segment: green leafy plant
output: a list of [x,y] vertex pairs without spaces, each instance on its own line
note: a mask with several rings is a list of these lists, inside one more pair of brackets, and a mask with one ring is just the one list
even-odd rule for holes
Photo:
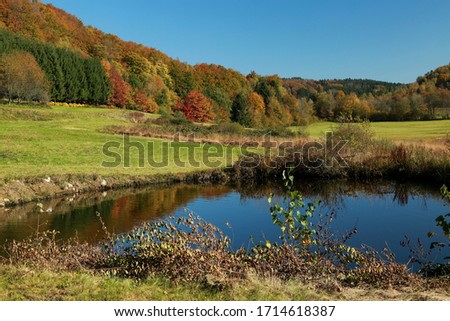
[[[450,255],[442,258],[447,261],[446,263],[438,262],[434,262],[429,259],[432,253],[436,250],[443,251],[447,248],[450,248],[450,212],[449,214],[441,215],[435,219],[437,226],[441,228],[443,232],[443,236],[447,239],[444,241],[435,241],[430,244],[429,248],[426,248],[419,238],[416,245],[409,238],[405,237],[406,241],[402,242],[402,246],[408,247],[412,255],[411,254],[412,261],[420,265],[419,273],[426,276],[431,277],[435,276],[448,278],[450,275]],[[442,197],[446,204],[450,204],[450,192],[444,184],[440,190]],[[428,232],[428,237],[432,238],[436,237],[435,232]]]
[[[450,213],[445,215],[441,215],[436,218],[437,226],[442,228],[444,236],[446,236],[448,240],[447,243],[439,242],[433,242],[431,245],[431,249],[438,248],[450,247]],[[447,204],[450,204],[450,192],[447,187],[444,185],[441,187],[441,191],[442,197]],[[444,259],[449,260],[450,260],[450,256],[449,256]]]
[[[443,234],[448,240],[447,242],[432,242],[430,246],[430,250],[436,249],[436,248],[440,249],[444,249],[446,247],[450,247],[450,213],[448,214],[438,216],[435,220],[438,227],[441,227]],[[442,197],[447,204],[450,204],[450,192],[446,186],[447,185],[443,185],[440,190]],[[435,234],[429,231],[428,236],[431,238],[435,236]],[[446,260],[450,260],[450,256],[443,258]]]
[[[446,214],[445,216],[439,216],[436,220],[438,224],[438,226],[442,227],[445,236],[450,240],[450,222],[447,221],[446,218],[450,217],[450,214]],[[450,205],[450,192],[447,187],[444,184],[441,188],[441,193],[443,198],[446,203]]]
[[317,233],[311,221],[317,206],[320,202],[312,203],[305,203],[302,194],[298,191],[294,189],[294,177],[291,173],[291,171],[284,171],[283,172],[283,177],[285,192],[283,202],[284,206],[277,202],[273,203],[273,195],[272,193],[268,200],[269,204],[271,204],[270,211],[273,223],[280,227],[282,233],[281,238],[283,242],[292,241],[303,246],[316,243],[316,237]]

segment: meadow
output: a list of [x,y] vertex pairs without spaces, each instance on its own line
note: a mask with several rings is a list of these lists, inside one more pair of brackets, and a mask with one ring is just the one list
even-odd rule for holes
[[[411,143],[428,141],[436,139],[447,139],[450,135],[450,120],[436,120],[434,121],[416,121],[394,122],[375,122],[371,123],[371,127],[375,134],[376,138],[407,142]],[[318,122],[308,125],[306,129],[309,135],[314,138],[324,137],[325,132],[332,130],[337,125],[332,122]],[[305,128],[302,127],[289,127],[294,131]]]
[[[174,173],[182,173],[207,169],[208,165],[200,161],[199,165],[178,166],[174,161],[174,151],[169,152],[168,166],[154,167],[146,163],[150,156],[159,162],[162,151],[162,143],[165,139],[142,137],[132,137],[129,141],[142,143],[145,149],[143,155],[135,148],[130,148],[130,166],[126,167],[123,163],[113,167],[105,167],[101,163],[112,161],[111,157],[103,154],[104,143],[113,142],[123,144],[123,136],[110,133],[103,129],[113,126],[135,126],[134,112],[126,110],[91,107],[72,107],[56,105],[49,107],[26,105],[0,105],[0,179],[6,180],[30,177],[72,174],[110,176],[114,175],[137,176]],[[391,122],[372,123],[371,127],[375,134],[375,138],[414,143],[448,139],[450,131],[450,119],[439,121]],[[306,127],[291,127],[291,131],[306,132],[312,139],[323,137],[325,133],[336,127],[336,123],[326,122],[317,122]],[[189,154],[197,160],[201,160],[205,149],[211,148],[206,143],[200,148],[192,148],[192,145],[183,141],[171,145],[179,148],[180,160],[187,161]],[[213,158],[221,163],[218,167],[230,166],[239,156],[239,148],[218,146],[223,155]],[[144,119],[154,119],[160,116],[152,114],[145,114]],[[153,147],[149,149],[148,142],[153,143]],[[144,166],[138,166],[140,161],[144,161]]]
[[[174,162],[173,150],[169,155],[168,166],[160,167],[149,167],[147,160],[151,154],[157,162],[161,158],[162,139],[134,137],[129,141],[142,143],[145,152],[140,154],[137,148],[130,148],[130,167],[125,167],[123,163],[113,167],[102,166],[103,161],[110,162],[115,159],[105,156],[103,152],[104,143],[115,142],[123,145],[123,136],[106,133],[101,130],[108,126],[133,124],[132,112],[128,110],[82,107],[51,106],[53,107],[0,105],[0,178],[11,179],[39,176],[46,176],[66,174],[131,175],[135,176],[185,172],[207,168],[201,161],[199,166],[177,166]],[[190,153],[196,160],[201,160],[205,145],[201,148],[192,149],[191,145],[181,142],[171,145],[179,148],[179,159],[186,162]],[[237,159],[237,149],[224,148],[222,157],[215,157],[223,167]],[[139,156],[144,162],[145,167],[138,166]],[[155,118],[155,115],[146,114],[146,118]],[[148,142],[153,143],[153,149],[148,147]]]

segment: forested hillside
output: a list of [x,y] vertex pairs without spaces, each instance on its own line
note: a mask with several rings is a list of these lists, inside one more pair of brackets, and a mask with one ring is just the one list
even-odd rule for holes
[[315,94],[319,92],[334,90],[342,90],[346,95],[353,93],[359,96],[370,94],[376,95],[376,96],[390,92],[392,92],[405,85],[404,84],[379,81],[367,79],[349,79],[351,78],[344,79],[322,80],[311,80],[299,78],[289,78],[283,79],[285,85],[289,90],[293,94],[300,98],[310,98]]
[[[237,122],[245,126],[264,127],[307,123],[318,119],[358,121],[363,119],[378,120],[415,120],[448,117],[450,105],[449,64],[418,78],[417,83],[405,85],[369,80],[304,80],[300,78],[282,79],[276,75],[270,76],[261,76],[253,72],[246,76],[234,70],[213,64],[191,65],[171,58],[158,50],[122,40],[115,35],[107,34],[91,26],[85,26],[79,19],[49,4],[44,4],[37,0],[0,0],[0,40],[1,68],[0,95],[7,100],[27,100],[108,105],[154,113],[158,112],[167,114],[182,113],[189,119],[196,121]],[[46,76],[39,87],[37,79],[42,79],[41,72]],[[24,67],[36,64],[32,72]],[[25,57],[23,51],[33,55]]]
[[[119,107],[154,112],[171,113],[175,111],[183,111],[191,120],[235,121],[247,126],[264,126],[294,124],[300,121],[300,116],[297,99],[284,88],[282,80],[278,76],[262,77],[253,73],[247,77],[234,70],[216,65],[201,64],[193,66],[170,58],[158,50],[134,43],[121,40],[116,36],[104,33],[90,26],[84,26],[79,19],[49,4],[43,4],[38,1],[20,0],[0,0],[0,9],[2,13],[0,38],[1,50],[3,54],[11,53],[17,50],[31,52],[46,75],[51,85],[50,97],[53,101],[84,103],[109,104]],[[193,96],[197,104],[195,108],[206,110],[207,116],[198,118],[192,110]]]

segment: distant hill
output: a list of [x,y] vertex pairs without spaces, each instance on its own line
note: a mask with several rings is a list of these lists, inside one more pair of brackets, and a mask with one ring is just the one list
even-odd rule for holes
[[417,82],[420,86],[421,85],[428,83],[434,85],[435,87],[450,90],[450,62],[448,65],[439,67],[434,70],[429,72],[424,75],[417,78]]
[[353,93],[359,96],[370,94],[377,96],[391,92],[392,92],[401,87],[407,85],[399,83],[393,83],[367,79],[354,79],[346,78],[348,79],[316,80],[306,80],[298,77],[294,78],[283,79],[285,85],[294,96],[295,94],[298,98],[309,97],[319,92],[334,90],[334,91],[341,90],[347,95]]

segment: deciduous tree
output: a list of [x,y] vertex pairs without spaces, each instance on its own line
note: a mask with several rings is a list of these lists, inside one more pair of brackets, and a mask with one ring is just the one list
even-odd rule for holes
[[49,100],[50,84],[41,68],[40,68],[35,59],[30,53],[24,52],[12,52],[1,57],[0,68],[0,92],[10,100],[17,99],[19,103],[21,100],[47,102]]
[[255,127],[260,127],[264,124],[265,114],[265,106],[263,98],[257,93],[256,92],[252,92],[249,96],[248,100],[248,104],[250,116],[251,117],[252,125]]
[[110,99],[110,103],[119,107],[125,108],[131,105],[132,100],[131,93],[131,86],[127,83],[124,80],[118,69],[114,66],[111,66],[109,72],[109,77],[111,85],[111,89],[112,91]]
[[194,90],[189,92],[185,99],[175,107],[175,110],[181,111],[187,119],[194,121],[203,122],[213,121],[214,115],[212,109],[212,105],[211,101],[207,98],[199,91]]

